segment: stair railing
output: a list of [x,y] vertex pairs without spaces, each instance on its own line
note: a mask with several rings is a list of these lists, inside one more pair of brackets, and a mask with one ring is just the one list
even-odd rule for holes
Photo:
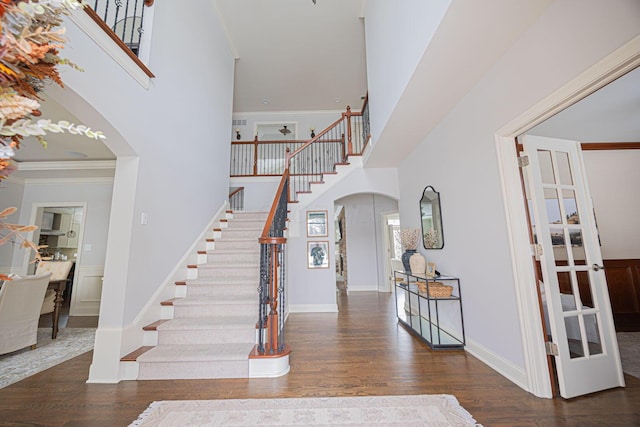
[[242,187],[234,187],[229,189],[230,192],[228,197],[229,201],[229,206],[231,210],[236,211],[240,211],[244,210],[244,191],[245,187],[241,186]]
[[[350,156],[362,155],[370,139],[369,126],[369,112],[367,98],[365,98],[362,111],[353,113],[349,106],[340,118],[310,140],[270,141],[236,141],[231,141],[230,172],[231,177],[264,176],[279,176],[288,166],[290,173],[290,201],[297,202],[297,194],[309,192],[311,183],[322,182],[325,174],[336,173],[335,165],[345,164]],[[293,150],[288,162],[285,155],[287,150]]]
[[[349,155],[361,155],[362,151],[355,153],[356,149],[364,150],[368,141],[368,123],[364,124],[363,113],[352,113],[347,106],[347,111],[335,122],[291,153],[289,147],[285,147],[282,177],[260,238],[260,281],[258,289],[259,299],[258,328],[258,342],[250,358],[271,357],[280,357],[288,355],[292,350],[285,342],[284,323],[286,284],[286,231],[289,202],[294,201],[298,193],[307,191],[313,180],[323,180],[323,174],[335,172],[335,165],[346,162]],[[361,124],[360,133],[362,144],[355,143],[351,125],[356,122]]]
[[[291,352],[285,342],[284,326],[286,271],[286,240],[285,233],[288,209],[288,199],[289,171],[287,167],[284,172],[261,236],[259,242],[261,247],[260,260],[260,283],[258,289],[259,298],[258,337],[258,343],[252,357],[272,357],[283,356]],[[288,164],[288,152],[286,156]]]

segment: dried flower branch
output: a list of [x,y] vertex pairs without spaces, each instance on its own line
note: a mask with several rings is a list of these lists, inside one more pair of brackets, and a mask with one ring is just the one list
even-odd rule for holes
[[406,250],[415,250],[417,249],[420,237],[420,230],[416,228],[403,228],[400,233],[401,245]]
[[[10,242],[18,243],[22,247],[34,251],[35,259],[39,261],[41,258],[39,251],[42,248],[47,246],[37,246],[31,241],[26,239],[23,235],[23,233],[28,233],[36,230],[39,227],[35,225],[20,225],[6,222],[5,219],[16,212],[17,208],[13,207],[9,207],[0,212],[0,245]],[[10,278],[6,275],[0,273],[0,280],[10,280]]]

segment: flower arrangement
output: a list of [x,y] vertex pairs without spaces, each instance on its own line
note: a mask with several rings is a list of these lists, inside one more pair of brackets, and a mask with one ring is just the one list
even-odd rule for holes
[[415,250],[417,249],[420,237],[420,230],[416,228],[402,228],[400,232],[400,238],[402,247],[406,250]]
[[426,248],[434,248],[438,247],[440,240],[438,230],[434,229],[435,228],[431,228],[425,232],[423,238],[424,236],[424,244]]
[[39,93],[43,90],[45,83],[54,82],[63,88],[63,84],[57,69],[57,64],[65,64],[79,70],[77,66],[57,54],[63,48],[65,28],[61,27],[63,15],[68,14],[70,10],[81,8],[86,5],[81,0],[0,0],[0,181],[5,178],[14,170],[9,159],[15,155],[15,149],[19,149],[22,138],[33,135],[46,148],[46,142],[43,137],[47,132],[58,133],[66,131],[73,134],[81,134],[94,139],[104,139],[104,135],[82,125],[75,125],[65,121],[54,122],[46,119],[33,120],[41,115]]

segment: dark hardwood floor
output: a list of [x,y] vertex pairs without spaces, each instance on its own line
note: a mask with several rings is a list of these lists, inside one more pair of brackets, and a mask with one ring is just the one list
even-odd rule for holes
[[626,375],[627,387],[602,392],[572,400],[536,398],[510,382],[464,351],[433,351],[396,323],[392,294],[361,292],[339,297],[340,314],[291,314],[287,322],[287,342],[292,345],[291,371],[288,375],[273,379],[150,381],[128,381],[117,384],[85,384],[92,353],[83,355],[0,390],[0,426],[126,426],[154,400],[377,395],[438,394],[453,394],[478,422],[488,426],[640,426],[640,379]]

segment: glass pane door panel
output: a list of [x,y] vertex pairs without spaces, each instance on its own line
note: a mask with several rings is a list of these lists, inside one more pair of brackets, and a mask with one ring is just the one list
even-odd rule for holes
[[562,261],[567,261],[567,248],[566,250],[567,242],[565,236],[564,229],[552,227],[553,228],[549,228],[551,239],[552,246],[554,247],[554,254],[557,254]]
[[591,284],[589,273],[588,271],[578,271],[576,273],[580,295],[580,297],[583,308],[593,308],[593,300]]
[[560,202],[558,198],[558,192],[554,189],[546,188],[544,190],[545,202],[548,220],[549,224],[563,224],[562,216],[560,208]]
[[591,355],[603,354],[601,353],[603,352],[601,338],[599,332],[597,317],[595,314],[589,314],[584,316],[585,328],[587,336],[589,353]]
[[574,185],[573,180],[571,172],[571,168],[570,164],[569,155],[567,152],[556,151],[556,159],[558,171],[558,175],[560,178],[560,185]]
[[540,166],[540,170],[542,177],[542,184],[554,184],[556,183],[554,171],[552,161],[551,152],[547,150],[537,150]]
[[562,190],[563,198],[563,205],[565,212],[566,222],[569,224],[580,224],[580,220],[579,218],[575,195],[575,191],[566,189]]
[[585,350],[584,350],[582,334],[580,330],[578,316],[565,317],[565,328],[566,328],[568,344],[570,352],[570,359],[580,358],[585,356]]
[[569,232],[571,243],[571,250],[575,265],[585,265],[585,254],[583,246],[583,235],[581,230],[571,229]]

